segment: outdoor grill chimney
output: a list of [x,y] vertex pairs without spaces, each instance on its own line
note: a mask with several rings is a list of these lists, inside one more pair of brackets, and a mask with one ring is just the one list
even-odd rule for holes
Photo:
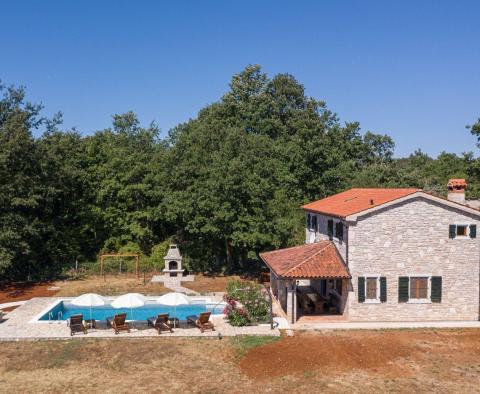
[[465,194],[465,190],[467,186],[466,179],[450,179],[447,184],[448,190],[448,194],[447,198],[451,201],[462,204],[466,204]]

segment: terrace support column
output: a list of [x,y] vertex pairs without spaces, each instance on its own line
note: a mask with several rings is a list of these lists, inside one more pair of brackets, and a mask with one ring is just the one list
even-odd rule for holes
[[295,323],[296,321],[296,291],[294,283],[289,283],[287,289],[287,320],[291,323]]
[[270,285],[271,291],[273,295],[277,300],[278,298],[278,283],[277,279],[273,273],[274,272],[270,272]]
[[296,322],[298,318],[297,313],[297,281],[294,281],[293,288],[293,313],[294,323]]
[[276,283],[276,297],[283,309],[282,302],[282,292],[281,285],[283,285],[283,282],[277,278]]

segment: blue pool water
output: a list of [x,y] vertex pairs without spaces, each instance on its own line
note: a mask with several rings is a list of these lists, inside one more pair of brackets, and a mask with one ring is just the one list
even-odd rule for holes
[[62,301],[54,306],[51,310],[44,314],[39,320],[43,321],[54,320],[67,320],[71,316],[77,314],[83,314],[84,319],[104,320],[108,317],[121,313],[127,313],[127,320],[146,320],[147,318],[155,316],[161,313],[169,313],[171,317],[175,316],[184,321],[188,315],[197,315],[202,312],[210,311],[214,314],[222,314],[224,307],[223,305],[213,304],[198,303],[186,305],[181,305],[176,307],[163,305],[152,302],[148,303],[144,306],[131,309],[127,308],[114,308],[109,305],[93,307],[91,308],[72,305],[67,302]]

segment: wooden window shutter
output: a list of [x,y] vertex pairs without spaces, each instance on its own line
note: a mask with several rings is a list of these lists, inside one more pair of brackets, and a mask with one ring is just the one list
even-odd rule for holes
[[358,277],[358,302],[360,303],[364,303],[365,301],[365,277]]
[[312,219],[313,219],[312,227],[316,233],[318,231],[317,218],[316,214]]
[[387,281],[386,277],[380,277],[380,301],[382,302],[386,302],[387,300]]
[[311,216],[309,213],[307,216],[307,228],[310,229],[311,227]]
[[331,241],[333,238],[333,228],[334,224],[332,219],[331,219],[329,220],[328,221],[328,236]]
[[454,239],[456,236],[456,225],[449,225],[449,237],[450,239]]
[[399,303],[403,303],[408,302],[409,298],[409,278],[407,277],[399,277],[398,292],[398,301]]
[[471,224],[470,227],[470,238],[476,238],[476,235],[477,229],[475,224]]
[[442,277],[440,276],[432,276],[431,281],[431,301],[436,303],[440,303],[442,298]]

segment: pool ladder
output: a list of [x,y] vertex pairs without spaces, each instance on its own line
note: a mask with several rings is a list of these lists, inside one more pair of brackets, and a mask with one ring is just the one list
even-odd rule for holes
[[217,307],[218,306],[223,303],[224,305],[225,303],[225,302],[222,298],[222,300],[217,302],[213,307],[212,310],[215,311]]
[[[58,321],[62,320],[63,316],[63,312],[61,311],[59,311],[57,315],[57,321]],[[49,312],[48,315],[49,324],[51,324],[53,319],[53,312]]]

